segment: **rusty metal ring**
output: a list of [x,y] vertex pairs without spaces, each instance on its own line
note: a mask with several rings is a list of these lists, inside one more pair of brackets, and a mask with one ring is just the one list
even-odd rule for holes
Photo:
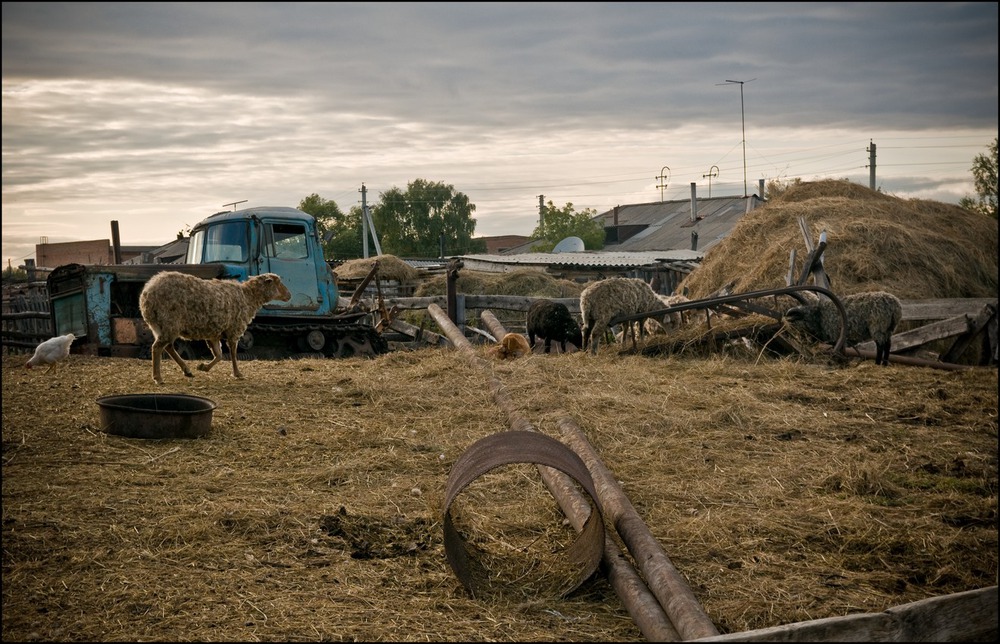
[[551,437],[534,431],[512,430],[491,435],[474,443],[456,460],[449,477],[445,493],[443,526],[446,556],[454,572],[473,597],[482,589],[479,579],[483,579],[484,567],[472,557],[464,539],[455,527],[451,515],[451,504],[461,491],[478,477],[499,466],[516,463],[531,463],[553,467],[574,479],[590,497],[591,511],[581,531],[566,550],[566,557],[576,566],[576,573],[562,593],[568,594],[577,588],[597,570],[604,552],[605,529],[603,517],[592,477],[585,463],[573,450]]

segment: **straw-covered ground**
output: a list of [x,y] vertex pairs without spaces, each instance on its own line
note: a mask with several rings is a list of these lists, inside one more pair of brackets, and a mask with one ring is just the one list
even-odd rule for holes
[[[443,494],[454,463],[479,439],[511,429],[511,410],[541,432],[560,440],[559,420],[567,415],[581,428],[720,633],[731,633],[820,618],[878,611],[918,600],[997,584],[997,366],[955,371],[798,355],[784,357],[736,343],[714,348],[651,355],[603,344],[597,356],[576,352],[497,361],[489,347],[401,350],[372,359],[243,361],[244,380],[234,380],[226,362],[189,380],[167,359],[162,388],[153,384],[149,360],[72,356],[53,373],[22,368],[26,355],[2,355],[3,641],[362,641],[606,641],[643,639],[625,604],[600,572],[564,598],[556,591],[567,568],[565,548],[574,535],[532,464],[499,468],[472,482],[451,507],[461,533],[492,576],[492,592],[471,598],[448,564],[443,543]],[[838,294],[885,288],[904,298],[997,297],[997,224],[954,206],[898,199],[843,182],[794,185],[745,217],[684,282],[696,298],[734,282],[733,293],[783,286],[790,247],[805,255],[797,216],[805,216],[813,234],[828,230],[826,269]],[[197,394],[217,402],[208,436],[183,440],[131,439],[102,431],[98,397],[152,392]],[[460,292],[572,297],[580,285],[518,270],[499,282],[466,271],[457,282]],[[501,406],[491,392],[498,381],[507,401]],[[341,279],[367,274],[346,265]]]
[[[878,611],[909,601],[995,585],[997,577],[997,368],[953,372],[906,366],[875,367],[870,361],[832,368],[791,359],[655,358],[615,353],[533,355],[513,361],[493,361],[486,347],[475,347],[486,367],[454,348],[398,352],[372,359],[251,361],[242,364],[246,379],[234,380],[225,365],[187,380],[168,362],[164,388],[153,386],[148,360],[73,356],[53,374],[22,369],[24,356],[3,356],[3,640],[195,641],[200,640],[418,641],[635,640],[642,636],[604,576],[597,575],[564,599],[531,576],[532,564],[558,570],[566,529],[554,501],[528,470],[515,465],[488,482],[497,505],[483,506],[484,496],[467,500],[470,540],[494,554],[487,564],[510,580],[504,593],[471,599],[447,563],[442,539],[442,498],[452,463],[477,440],[510,427],[489,391],[494,377],[537,430],[560,439],[555,419],[564,412],[575,418],[720,632],[734,632],[823,617]],[[217,401],[210,435],[189,440],[143,440],[102,433],[97,397],[138,392],[190,393]]]

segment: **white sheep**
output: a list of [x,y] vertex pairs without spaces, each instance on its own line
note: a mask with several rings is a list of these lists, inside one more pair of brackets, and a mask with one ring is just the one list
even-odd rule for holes
[[[847,316],[847,327],[845,337],[845,346],[852,346],[873,339],[876,346],[876,365],[888,365],[892,334],[902,317],[902,305],[897,297],[885,291],[876,291],[853,294],[840,298]],[[839,338],[842,320],[838,308],[829,298],[811,296],[806,304],[794,307],[785,312],[783,319],[804,330],[824,342],[835,343]]]
[[[664,308],[664,303],[643,279],[614,277],[592,283],[581,292],[580,299],[581,316],[583,320],[582,331],[583,346],[584,350],[589,346],[593,354],[597,353],[599,335],[604,333],[613,318],[623,315],[639,314]],[[634,322],[628,322],[625,327],[631,330],[633,349],[637,347]],[[644,335],[643,327],[639,324],[639,335]]]
[[163,384],[160,369],[160,361],[164,350],[173,358],[188,378],[194,376],[173,345],[176,339],[205,340],[214,355],[211,362],[198,365],[198,369],[207,372],[222,358],[221,338],[225,334],[231,358],[234,378],[243,378],[237,364],[237,343],[261,307],[271,300],[290,301],[291,295],[277,274],[268,273],[252,277],[245,282],[215,279],[209,280],[174,271],[164,271],[154,276],[143,288],[139,300],[141,315],[155,337],[152,348],[153,379],[158,384]]
[[[690,310],[670,312],[665,318],[663,324],[661,324],[652,318],[646,318],[648,332],[652,329],[655,329],[657,324],[663,332],[670,330],[677,330],[690,322]],[[689,302],[689,298],[681,294],[673,295],[657,295],[665,307],[670,307]]]

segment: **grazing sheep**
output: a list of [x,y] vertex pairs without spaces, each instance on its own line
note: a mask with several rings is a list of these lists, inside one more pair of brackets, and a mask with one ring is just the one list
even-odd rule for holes
[[559,341],[562,352],[566,353],[566,342],[570,342],[578,348],[582,348],[582,333],[579,325],[573,317],[568,308],[564,304],[545,299],[534,300],[526,313],[526,328],[530,347],[534,347],[537,338],[544,338],[544,353],[550,353],[552,341]]
[[[664,331],[671,330],[676,330],[690,322],[690,310],[669,313],[660,328]],[[685,296],[680,294],[666,296],[661,294],[657,296],[663,303],[665,307],[669,307],[689,302],[690,300]],[[647,326],[655,329],[656,321],[651,318],[647,318],[646,322],[653,322]]]
[[291,295],[277,274],[268,273],[252,277],[245,282],[215,279],[209,280],[173,271],[164,271],[154,276],[143,288],[139,301],[142,317],[154,335],[152,349],[153,379],[158,384],[163,384],[160,369],[160,361],[164,350],[173,358],[188,378],[194,376],[173,345],[175,339],[205,340],[214,355],[211,362],[198,365],[198,369],[207,372],[222,358],[221,338],[225,334],[230,354],[234,377],[242,379],[237,363],[237,344],[260,308],[272,300],[290,301]]
[[[596,355],[598,346],[598,336],[604,332],[613,318],[622,315],[640,314],[664,308],[663,302],[646,282],[637,278],[626,278],[614,277],[595,282],[585,288],[580,296],[580,304],[583,321],[582,331],[583,349],[590,347],[592,353]],[[637,347],[634,324],[630,322],[626,325],[631,330],[633,349]],[[644,327],[639,324],[639,335],[644,335]]]
[[50,365],[46,373],[53,372],[56,368],[59,361],[63,360],[69,356],[72,343],[75,339],[75,335],[71,333],[54,337],[44,341],[38,345],[32,357],[25,363],[24,367],[29,370],[40,365]]
[[502,360],[513,359],[529,354],[531,351],[528,341],[524,336],[518,333],[508,332],[496,347],[492,348],[493,355]]
[[[876,365],[888,365],[892,334],[902,317],[902,307],[898,298],[888,292],[879,291],[854,294],[840,298],[847,315],[847,326],[844,345],[852,347],[862,342],[874,340],[876,347]],[[835,304],[827,298],[809,298],[809,303],[791,308],[784,315],[785,320],[802,329],[824,342],[835,343],[839,337],[841,326],[841,316]]]

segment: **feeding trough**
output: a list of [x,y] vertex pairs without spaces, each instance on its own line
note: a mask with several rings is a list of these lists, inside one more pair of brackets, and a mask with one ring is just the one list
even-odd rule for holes
[[217,407],[215,402],[206,398],[184,394],[127,394],[101,397],[96,401],[100,408],[102,430],[108,433],[135,438],[161,439],[166,438],[196,438],[206,435],[210,430],[213,410]]

